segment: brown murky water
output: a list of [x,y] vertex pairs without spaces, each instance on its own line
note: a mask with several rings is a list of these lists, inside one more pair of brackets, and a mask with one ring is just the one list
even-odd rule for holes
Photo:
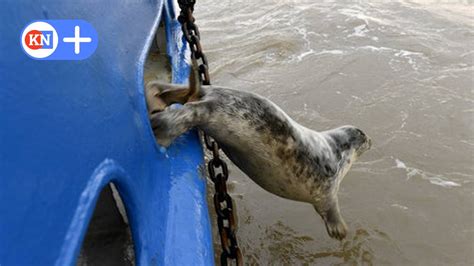
[[318,131],[346,124],[353,124],[365,130],[374,140],[374,147],[355,164],[342,184],[339,196],[343,215],[351,230],[345,241],[339,242],[328,238],[322,222],[310,205],[286,200],[270,194],[260,188],[236,168],[232,168],[232,192],[237,201],[240,227],[238,234],[247,264],[278,265],[320,264],[405,265],[474,265],[473,189],[474,171],[474,96],[473,92],[474,28],[474,10],[472,1],[441,1],[423,2],[385,1],[344,1],[334,2],[262,0],[258,1],[228,0],[199,0],[196,9],[196,18],[202,34],[203,44],[209,58],[213,83],[255,92],[270,98],[302,124]]

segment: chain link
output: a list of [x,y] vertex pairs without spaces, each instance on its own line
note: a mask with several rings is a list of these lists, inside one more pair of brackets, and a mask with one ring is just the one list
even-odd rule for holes
[[[237,226],[235,202],[227,192],[226,182],[229,175],[227,164],[220,158],[219,149],[219,145],[207,135],[203,133],[205,146],[212,154],[212,158],[208,163],[208,168],[209,176],[215,187],[215,193],[213,197],[214,205],[217,216],[217,223],[221,241],[222,248],[222,252],[220,257],[221,265],[228,265],[228,260],[231,259],[235,260],[236,265],[243,265],[243,259],[241,251],[238,245],[236,236]],[[206,57],[202,50],[200,39],[200,33],[198,28],[194,21],[193,13],[196,0],[177,0],[181,11],[178,19],[182,26],[183,34],[189,45],[193,62],[193,65],[197,65],[201,82],[205,85],[210,85],[210,78],[208,68],[208,62]]]

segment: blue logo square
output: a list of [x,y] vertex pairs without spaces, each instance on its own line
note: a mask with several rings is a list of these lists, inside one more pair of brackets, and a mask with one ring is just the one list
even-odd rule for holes
[[42,49],[51,49],[53,46],[53,32],[51,31],[41,31],[42,34],[41,39]]

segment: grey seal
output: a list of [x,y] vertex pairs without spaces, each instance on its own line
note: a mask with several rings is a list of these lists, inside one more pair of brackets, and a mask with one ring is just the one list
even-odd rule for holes
[[371,140],[363,131],[353,126],[345,126],[321,132],[314,131],[297,123],[275,104],[266,98],[253,93],[215,86],[198,86],[194,79],[190,76],[190,86],[168,84],[155,81],[147,84],[147,90],[152,92],[147,105],[159,104],[162,108],[173,103],[185,104],[180,108],[170,108],[157,112],[151,111],[150,122],[157,141],[161,146],[168,147],[174,139],[193,127],[197,127],[216,140],[230,160],[255,182],[266,190],[283,198],[312,204],[324,221],[329,236],[341,240],[346,236],[347,227],[340,213],[337,194],[341,181],[357,158],[371,147]]

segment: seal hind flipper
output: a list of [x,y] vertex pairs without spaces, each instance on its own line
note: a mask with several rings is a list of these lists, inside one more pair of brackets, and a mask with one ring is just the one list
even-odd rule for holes
[[189,85],[179,84],[171,84],[162,82],[157,80],[149,82],[146,86],[146,96],[148,108],[150,114],[162,111],[168,106],[176,103],[183,104],[189,102],[199,100],[201,89],[201,84],[198,67],[194,61],[190,71],[189,80]]
[[145,89],[146,101],[149,115],[159,112],[163,111],[166,107],[174,103],[180,103],[184,104],[183,95],[187,94],[188,89],[186,85],[181,85],[169,84],[158,81],[152,81],[147,84]]
[[155,101],[160,100],[168,106],[174,103],[178,103],[182,104],[186,103],[187,99],[188,99],[189,89],[187,85],[175,84],[170,84],[159,81],[152,81],[147,84],[146,89],[147,97],[147,101],[149,104]]

